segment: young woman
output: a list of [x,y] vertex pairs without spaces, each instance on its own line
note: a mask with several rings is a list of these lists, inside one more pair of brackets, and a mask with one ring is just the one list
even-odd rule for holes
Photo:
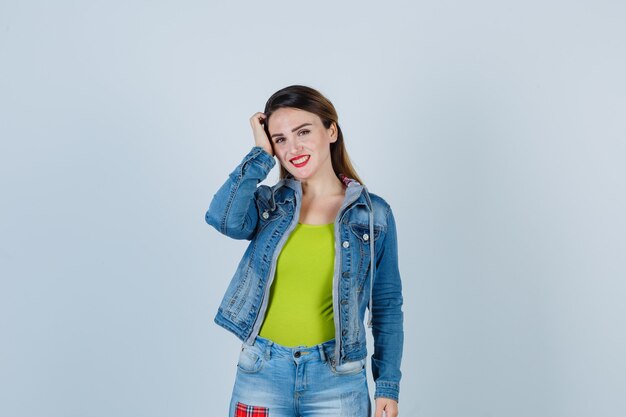
[[[276,417],[371,416],[365,366],[367,354],[364,321],[366,307],[375,342],[371,363],[375,389],[376,417],[396,417],[403,343],[403,322],[401,284],[397,260],[396,226],[390,206],[380,197],[369,192],[362,184],[349,161],[335,108],[329,100],[312,88],[296,85],[276,91],[268,100],[263,113],[255,113],[250,120],[256,144],[215,194],[206,213],[206,222],[230,238],[251,240],[215,316],[215,322],[235,334],[243,342],[237,366],[237,374],[230,405],[230,417],[267,416]],[[275,165],[275,158],[280,162],[280,181],[273,186],[259,185]]]

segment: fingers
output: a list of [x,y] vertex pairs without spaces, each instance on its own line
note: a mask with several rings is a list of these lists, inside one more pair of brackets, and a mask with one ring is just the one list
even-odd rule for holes
[[373,417],[383,417],[384,403],[378,399],[376,399],[376,405],[375,416]]
[[266,118],[265,114],[261,112],[256,112],[250,119],[251,126],[254,128],[262,127],[262,126],[265,122]]
[[251,116],[250,121],[251,126],[254,134],[255,145],[261,147],[268,153],[273,156],[274,156],[272,145],[265,130],[264,125],[267,119],[266,115],[262,112],[258,112]]
[[387,398],[380,397],[376,399],[376,408],[375,417],[383,417],[383,410],[384,412],[384,417],[398,417],[398,406],[397,401]]

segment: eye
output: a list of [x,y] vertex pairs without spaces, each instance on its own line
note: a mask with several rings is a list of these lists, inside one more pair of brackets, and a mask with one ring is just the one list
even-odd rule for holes
[[279,137],[275,139],[275,143],[277,144],[285,140],[284,139],[283,137]]
[[298,132],[299,135],[304,135],[310,133],[310,130],[304,129]]

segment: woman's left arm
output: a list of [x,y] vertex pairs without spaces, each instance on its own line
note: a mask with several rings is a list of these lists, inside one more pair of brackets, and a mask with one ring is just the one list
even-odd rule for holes
[[380,399],[391,399],[397,404],[399,393],[399,385],[401,377],[400,365],[402,357],[404,334],[403,335],[402,287],[398,264],[397,235],[395,221],[391,208],[387,205],[386,210],[386,230],[376,255],[376,266],[373,291],[372,316],[372,331],[374,339],[374,352],[372,356],[372,373],[376,385],[375,396],[378,405]]

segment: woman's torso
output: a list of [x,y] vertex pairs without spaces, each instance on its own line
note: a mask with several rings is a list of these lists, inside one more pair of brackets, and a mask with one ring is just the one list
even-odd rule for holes
[[[259,218],[255,233],[223,298],[215,320],[220,325],[231,331],[244,341],[252,341],[258,334],[267,310],[269,290],[274,276],[276,261],[287,239],[299,221],[302,197],[300,184],[293,180],[284,180],[273,187],[261,186],[257,193],[256,208]],[[387,204],[379,197],[367,193],[359,183],[347,186],[344,198],[333,222],[335,258],[333,272],[333,296],[335,339],[339,338],[348,359],[362,359],[366,354],[365,331],[363,321],[369,298],[370,242],[374,242],[378,251],[386,226]],[[374,221],[370,229],[372,217]]]

